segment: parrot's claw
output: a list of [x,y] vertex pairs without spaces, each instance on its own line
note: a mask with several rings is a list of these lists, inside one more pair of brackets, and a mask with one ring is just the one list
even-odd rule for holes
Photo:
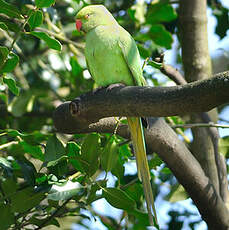
[[107,91],[109,91],[113,89],[118,87],[122,87],[126,85],[122,83],[114,83],[116,84],[112,84],[107,87]]

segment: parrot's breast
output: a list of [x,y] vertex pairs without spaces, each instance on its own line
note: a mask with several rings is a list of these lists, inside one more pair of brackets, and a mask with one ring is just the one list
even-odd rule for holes
[[96,83],[100,86],[106,86],[112,84],[118,83],[122,83],[128,85],[132,85],[134,84],[132,76],[123,56],[118,44],[120,36],[120,31],[118,26],[99,26],[89,32],[86,36],[86,42],[85,55],[89,71]]

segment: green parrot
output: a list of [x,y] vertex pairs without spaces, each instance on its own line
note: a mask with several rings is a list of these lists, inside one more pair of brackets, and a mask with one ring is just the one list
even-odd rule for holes
[[[76,18],[76,26],[77,30],[86,33],[86,39],[85,56],[89,72],[96,83],[100,86],[107,86],[112,84],[121,83],[128,85],[142,86],[146,85],[145,79],[144,79],[141,66],[140,56],[135,42],[131,35],[122,27],[117,22],[110,12],[102,5],[89,5],[79,11]],[[152,225],[157,224],[157,220],[156,213],[150,180],[150,175],[148,163],[146,155],[145,143],[141,118],[135,117],[128,117],[127,120],[130,131],[137,163],[138,176],[143,185],[144,191],[150,223]],[[155,219],[154,223],[151,207],[152,207]]]

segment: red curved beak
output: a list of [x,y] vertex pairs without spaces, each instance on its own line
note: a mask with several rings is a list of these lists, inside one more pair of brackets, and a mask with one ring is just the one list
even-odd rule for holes
[[81,20],[77,19],[76,22],[76,28],[79,32],[81,30],[82,24]]

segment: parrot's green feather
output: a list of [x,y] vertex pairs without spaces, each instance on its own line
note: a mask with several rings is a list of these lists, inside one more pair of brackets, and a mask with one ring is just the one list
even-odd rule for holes
[[[77,19],[82,21],[82,29],[86,34],[86,40],[85,55],[89,71],[98,86],[106,86],[117,83],[123,83],[127,85],[134,85],[141,86],[146,85],[142,71],[140,57],[135,41],[127,31],[119,25],[107,9],[101,5],[91,5],[82,9],[77,15]],[[154,214],[156,224],[157,224],[157,220],[152,191],[150,180],[149,168],[146,154],[143,130],[141,119],[136,117],[128,117],[128,123],[133,143],[137,164],[139,179],[142,181],[150,222],[152,226],[154,223],[151,210],[152,207]]]
[[125,42],[123,41],[125,37],[126,36],[121,36],[118,44],[121,50],[121,52],[126,63],[129,68],[130,72],[134,82],[134,85],[141,86],[147,85],[146,84],[146,82],[142,74],[142,71],[140,67],[139,69],[139,64],[138,57],[139,55],[137,47],[134,40],[132,41],[134,42]]

